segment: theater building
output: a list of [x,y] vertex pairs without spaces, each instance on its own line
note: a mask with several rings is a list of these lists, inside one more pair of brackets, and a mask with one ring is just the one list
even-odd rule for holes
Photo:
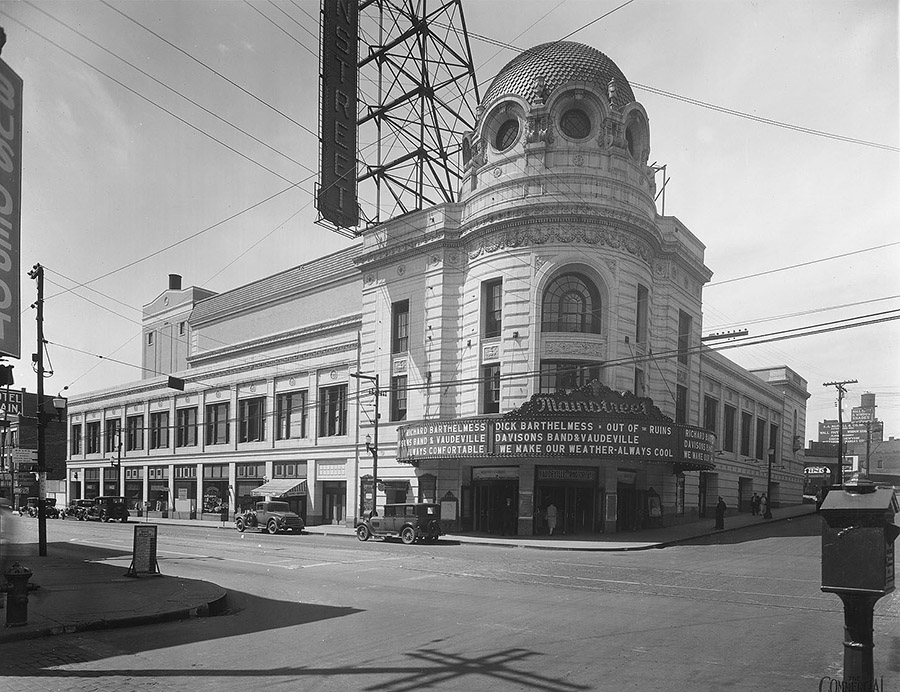
[[[559,41],[526,51],[511,61],[489,85],[478,111],[477,127],[464,140],[464,172],[459,201],[408,214],[362,232],[361,240],[346,250],[218,295],[171,287],[145,309],[145,326],[179,322],[165,337],[185,340],[169,373],[156,359],[140,383],[69,399],[70,473],[110,474],[136,501],[200,516],[210,494],[230,512],[259,496],[293,496],[309,522],[353,522],[376,501],[438,501],[448,530],[533,534],[548,531],[547,511],[552,503],[558,515],[556,533],[581,534],[622,531],[694,520],[712,508],[721,494],[732,509],[745,508],[753,492],[764,493],[771,464],[773,506],[801,502],[806,382],[786,365],[750,372],[701,344],[703,286],[713,274],[704,263],[704,245],[679,219],[656,212],[656,170],[648,164],[651,122],[617,65],[593,47]],[[121,429],[127,452],[112,473],[101,440],[115,441]],[[185,381],[184,391],[172,391],[161,371]],[[167,301],[182,308],[160,322]]]

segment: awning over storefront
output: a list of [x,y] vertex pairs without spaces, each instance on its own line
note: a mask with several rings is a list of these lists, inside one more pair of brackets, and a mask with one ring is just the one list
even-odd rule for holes
[[277,479],[271,480],[256,488],[251,490],[250,495],[255,496],[283,497],[290,496],[305,496],[307,493],[307,481],[304,479],[298,479]]

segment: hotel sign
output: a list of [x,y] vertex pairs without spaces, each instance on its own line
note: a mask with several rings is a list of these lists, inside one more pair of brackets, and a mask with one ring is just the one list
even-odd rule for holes
[[320,88],[320,184],[316,194],[316,206],[323,218],[341,227],[355,227],[359,222],[356,169],[357,129],[358,0],[322,0]]
[[0,58],[0,354],[19,359],[21,353],[20,304],[20,224],[22,156],[22,79]]

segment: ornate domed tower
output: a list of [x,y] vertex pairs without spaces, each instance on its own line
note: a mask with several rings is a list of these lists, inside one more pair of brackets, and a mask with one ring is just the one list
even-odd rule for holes
[[[701,313],[700,290],[711,274],[703,264],[703,245],[676,219],[656,214],[654,169],[647,164],[650,148],[649,119],[619,67],[602,52],[575,42],[554,42],[535,47],[512,59],[493,80],[479,109],[477,128],[464,139],[465,175],[461,197],[460,231],[468,252],[466,295],[480,295],[481,312],[492,309],[484,284],[499,292],[503,327],[495,345],[470,318],[464,329],[481,337],[482,379],[488,362],[495,361],[502,376],[500,401],[515,402],[535,392],[574,388],[595,379],[612,388],[655,398],[665,413],[684,420],[694,403],[686,393],[696,391]],[[680,352],[680,356],[652,362],[645,360],[652,354]]]
[[[654,169],[646,167],[650,149],[649,122],[643,107],[635,101],[630,85],[618,67],[600,51],[576,42],[555,42],[534,47],[510,61],[493,80],[479,108],[477,130],[464,138],[463,153],[466,176],[462,197],[467,201],[469,217],[488,212],[508,188],[518,188],[526,194],[538,190],[563,202],[601,198],[603,205],[654,219]],[[555,182],[543,180],[551,170]]]

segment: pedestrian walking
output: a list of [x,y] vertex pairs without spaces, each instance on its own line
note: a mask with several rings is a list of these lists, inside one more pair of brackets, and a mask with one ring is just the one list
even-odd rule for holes
[[759,514],[760,506],[760,498],[757,493],[754,493],[750,501],[751,513],[754,516]]
[[766,493],[763,493],[760,499],[760,503],[758,511],[758,514],[761,514],[765,518],[768,512],[768,499]]
[[724,529],[724,518],[727,506],[722,497],[719,495],[717,504],[715,509],[716,523],[716,530]]
[[549,504],[546,509],[546,518],[549,531],[549,535],[553,535],[557,522],[557,509],[555,505],[551,499]]

